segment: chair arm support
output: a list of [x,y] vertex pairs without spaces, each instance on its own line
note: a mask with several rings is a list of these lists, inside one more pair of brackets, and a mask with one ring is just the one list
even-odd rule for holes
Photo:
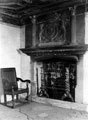
[[22,79],[17,77],[17,81],[26,82],[27,83],[31,83],[31,81],[27,79],[25,80]]

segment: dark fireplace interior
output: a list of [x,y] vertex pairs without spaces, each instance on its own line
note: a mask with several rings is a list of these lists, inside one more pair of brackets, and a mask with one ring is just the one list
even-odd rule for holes
[[[48,98],[61,100],[75,102],[75,95],[76,79],[76,60],[74,59],[68,58],[64,58],[63,60],[63,57],[59,59],[56,58],[52,59],[50,59],[43,61],[43,66],[41,68],[41,86],[39,89],[38,80],[37,78],[37,93],[39,97],[46,97]],[[38,74],[38,69],[37,72]]]

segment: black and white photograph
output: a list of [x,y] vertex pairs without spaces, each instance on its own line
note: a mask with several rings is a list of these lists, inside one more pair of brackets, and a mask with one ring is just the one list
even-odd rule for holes
[[88,0],[0,0],[0,120],[88,120]]

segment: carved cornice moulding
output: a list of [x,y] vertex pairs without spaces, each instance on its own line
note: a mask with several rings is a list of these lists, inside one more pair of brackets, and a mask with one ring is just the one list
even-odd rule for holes
[[65,56],[69,57],[67,56],[72,57],[73,56],[74,58],[74,56],[78,58],[79,57],[85,53],[88,49],[88,45],[66,45],[62,46],[46,47],[30,48],[26,48],[20,49],[22,52],[30,56],[35,59],[39,60],[43,59],[43,60],[50,57],[59,57],[57,56],[63,57],[67,57]]

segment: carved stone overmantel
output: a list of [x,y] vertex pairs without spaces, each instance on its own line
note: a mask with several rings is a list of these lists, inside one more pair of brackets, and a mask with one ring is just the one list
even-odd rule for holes
[[45,20],[47,21],[40,23],[42,24],[39,24],[40,29],[39,32],[39,42],[38,46],[43,46],[41,45],[55,43],[60,45],[69,44],[71,39],[70,40],[71,35],[70,30],[71,32],[71,13],[69,9],[66,9],[66,10],[59,12],[55,12],[48,15],[50,16],[47,16],[48,20]]
[[54,12],[46,15],[42,17],[44,18],[42,19],[45,19],[45,21],[41,21],[37,26],[37,38],[38,42],[37,42],[36,46],[44,46],[49,45],[50,47],[53,43],[54,46],[55,44],[62,45],[67,45],[71,43],[71,13],[70,9],[67,8],[67,9],[57,12],[59,11],[56,11]]

